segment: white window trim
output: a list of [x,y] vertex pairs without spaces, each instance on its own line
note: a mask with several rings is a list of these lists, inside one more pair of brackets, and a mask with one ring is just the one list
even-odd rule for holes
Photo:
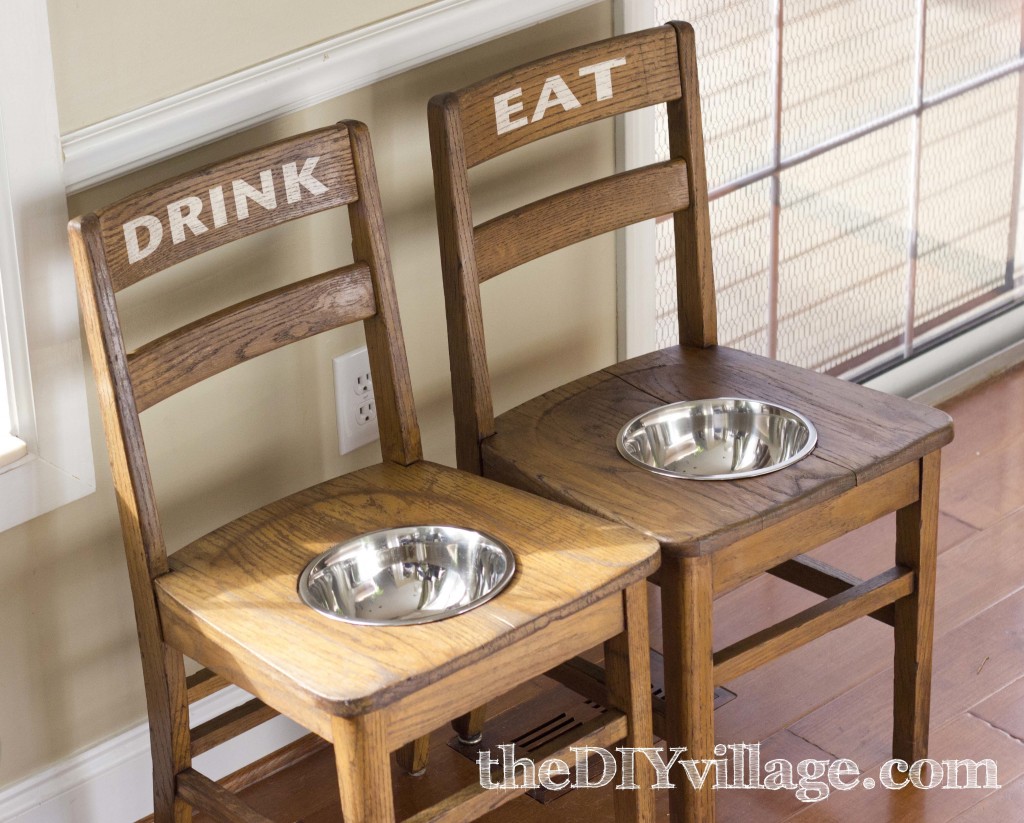
[[8,384],[13,393],[13,432],[27,445],[27,456],[0,469],[0,532],[93,492],[95,485],[76,296],[66,234],[67,208],[46,4],[33,0],[4,0],[0,5],[0,287],[3,297],[0,316],[3,326]]

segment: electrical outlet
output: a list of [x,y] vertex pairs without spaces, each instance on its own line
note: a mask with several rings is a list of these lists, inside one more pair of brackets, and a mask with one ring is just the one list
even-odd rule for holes
[[362,347],[333,359],[340,452],[343,455],[379,439],[376,410],[367,347]]

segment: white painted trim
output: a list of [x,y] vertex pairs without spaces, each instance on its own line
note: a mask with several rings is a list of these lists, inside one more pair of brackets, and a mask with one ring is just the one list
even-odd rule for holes
[[934,405],[965,391],[1024,360],[1024,305],[1009,311],[868,381],[867,386],[899,396],[909,397]]
[[5,353],[13,399],[12,433],[27,444],[28,455],[0,472],[0,531],[90,493],[94,488],[94,473],[79,333],[78,309],[66,232],[67,215],[46,5],[35,0],[5,0],[0,3],[0,285]]
[[439,0],[424,7],[336,37],[62,136],[67,191],[78,191],[203,144],[371,84],[486,41],[593,4],[596,0]]
[[[151,760],[147,725],[142,723],[108,740],[73,755],[25,779],[0,790],[0,823],[129,823],[152,813]],[[218,779],[308,733],[305,729],[284,718],[278,717],[195,759],[195,768],[213,779]],[[252,697],[233,686],[192,705],[192,725],[202,723]]]
[[[618,359],[626,359],[653,351],[656,347],[655,319],[656,315],[656,227],[654,219],[629,226],[617,232],[617,269]],[[628,113],[616,120],[616,167],[620,171],[641,167],[655,162],[655,126],[654,107]],[[615,33],[621,34],[656,26],[653,1],[615,0]]]

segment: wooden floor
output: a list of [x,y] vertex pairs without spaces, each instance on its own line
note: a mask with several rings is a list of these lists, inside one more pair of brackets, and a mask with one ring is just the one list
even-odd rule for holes
[[[999,790],[886,791],[882,789],[835,792],[824,802],[806,805],[788,791],[718,791],[719,821],[963,821],[1024,821],[1024,411],[1024,368],[1019,368],[946,405],[956,422],[956,440],[944,450],[939,541],[939,564],[930,757],[992,759],[998,763]],[[892,629],[864,618],[727,685],[738,696],[715,713],[720,742],[762,741],[762,762],[777,756],[791,760],[851,758],[868,773],[889,757],[892,680]],[[245,791],[251,802],[275,820],[320,823],[340,820],[331,752],[327,749]],[[716,602],[716,648],[811,605],[817,597],[765,576]],[[394,773],[400,817],[477,778],[476,766],[447,747],[447,730],[434,735],[429,773],[420,779]],[[572,791],[546,805],[520,796],[485,819],[494,823],[566,823],[612,819],[610,789]],[[895,526],[891,517],[814,552],[863,578],[891,565]],[[542,678],[515,693],[493,711],[505,711],[555,687]],[[658,809],[667,817],[667,801],[661,796]]]

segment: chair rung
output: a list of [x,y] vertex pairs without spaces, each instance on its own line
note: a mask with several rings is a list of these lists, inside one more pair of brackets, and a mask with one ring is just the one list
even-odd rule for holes
[[[513,789],[491,790],[474,783],[407,819],[403,823],[446,823],[474,819],[524,793],[529,789],[525,786]],[[621,712],[610,710],[559,736],[539,749],[530,753],[531,759],[537,764],[550,758],[572,760],[571,747],[592,746],[608,748],[627,735],[627,720]]]
[[[607,706],[609,702],[607,692],[604,668],[584,658],[576,657],[545,673],[549,677],[585,698],[602,706]],[[666,734],[666,707],[665,698],[660,696],[652,696],[652,717],[655,736],[664,738]]]
[[[817,559],[805,556],[800,556],[786,561],[767,571],[772,575],[826,598],[843,592],[863,582],[860,578]],[[895,608],[890,603],[867,616],[893,627],[895,620]]]
[[259,813],[234,794],[199,772],[189,767],[176,775],[176,788],[177,796],[218,823],[274,823],[270,819]]
[[727,682],[781,655],[797,648],[860,617],[865,616],[911,593],[914,587],[914,571],[898,566],[850,588],[714,654],[714,678],[716,683]]
[[209,669],[205,668],[189,675],[186,679],[188,702],[192,703],[213,694],[230,685],[229,681]]
[[217,784],[232,792],[239,792],[319,752],[331,747],[331,743],[313,732],[288,744],[220,779]]
[[210,720],[193,728],[191,732],[191,754],[195,757],[224,742],[277,716],[278,712],[257,699],[253,699]]

